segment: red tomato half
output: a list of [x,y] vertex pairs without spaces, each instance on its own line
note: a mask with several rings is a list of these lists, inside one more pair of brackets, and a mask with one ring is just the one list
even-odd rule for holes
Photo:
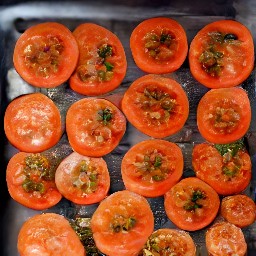
[[83,246],[75,232],[70,225],[67,219],[62,216],[58,214],[52,213],[46,213],[44,214],[36,215],[27,220],[23,225],[20,230],[18,237],[18,250],[21,256],[46,256],[50,255],[69,256],[73,255],[80,256],[85,256],[86,254]]
[[37,210],[41,210],[49,208],[57,204],[61,200],[62,196],[56,187],[54,179],[55,173],[56,168],[46,156],[42,154],[32,154],[21,152],[19,152],[11,158],[7,166],[6,173],[6,178],[8,190],[11,196],[14,200],[27,207]]
[[95,242],[98,249],[109,256],[133,256],[138,255],[139,252],[143,247],[148,238],[153,231],[154,227],[154,221],[153,214],[147,201],[144,197],[129,191],[126,190],[122,191],[116,192],[105,199],[100,204],[93,215],[91,221],[91,226]]
[[247,246],[242,230],[234,225],[230,223],[226,222],[220,222],[222,223],[217,223],[207,230],[206,235],[206,247],[208,251],[209,255],[216,256],[222,256],[226,255],[230,256],[234,255],[239,256],[243,256],[245,255],[247,250]]
[[78,204],[91,204],[96,203],[100,201],[105,198],[108,192],[110,185],[110,179],[106,162],[101,158],[93,158],[84,156],[77,153],[73,152],[61,162],[56,171],[55,179],[56,185],[61,194],[66,198],[71,201]]
[[249,128],[251,120],[251,108],[249,99],[246,92],[240,88],[222,88],[220,89],[213,89],[207,92],[201,99],[198,105],[197,112],[197,123],[199,131],[204,138],[208,141],[213,143],[222,144],[230,143],[240,139],[245,135]]
[[178,227],[185,230],[192,231],[198,230],[203,228],[210,224],[214,219],[218,213],[220,202],[218,195],[213,188],[206,183],[199,179],[194,177],[190,177],[182,180],[172,187],[165,195],[165,199],[164,204],[167,215],[172,222]]
[[169,78],[157,75],[153,75],[149,74],[139,78],[133,82],[125,93],[121,103],[122,109],[130,123],[136,127],[140,131],[149,136],[156,138],[163,138],[174,134],[180,130],[184,125],[188,117],[189,111],[189,102],[186,94],[181,85],[174,80]]
[[199,31],[191,43],[189,53],[189,59],[191,74],[201,83],[210,88],[219,88],[236,86],[243,82],[248,77],[252,71],[254,66],[254,45],[251,33],[246,27],[237,21],[229,20],[220,20],[209,24]]
[[147,140],[139,143],[134,146],[124,155],[121,166],[122,178],[125,185],[126,189],[147,197],[156,197],[165,194],[172,186],[178,182],[182,175],[184,163],[183,162],[183,157],[181,149],[174,143],[163,140]]
[[214,146],[204,143],[206,144],[199,144],[194,147],[192,155],[192,163],[197,177],[201,179],[207,183],[214,188],[216,192],[222,195],[229,195],[239,193],[245,189],[248,185],[251,179],[251,163],[250,156],[243,150],[239,150],[235,156],[226,155],[222,156]]
[[178,69],[183,63],[187,55],[188,49],[188,45],[187,40],[186,33],[182,26],[176,21],[172,19],[163,17],[158,17],[145,20],[138,25],[133,31],[130,38],[130,45],[133,57],[135,62],[139,68],[146,72],[156,74],[160,74],[172,72]]
[[183,256],[181,255],[190,256],[195,256],[196,254],[196,247],[194,242],[192,238],[189,234],[189,233],[182,230],[171,229],[163,228],[164,229],[159,229],[153,232],[149,238],[142,251],[139,255],[141,256],[156,255],[178,255]]
[[75,151],[86,156],[99,157],[109,153],[118,145],[124,134],[126,129],[126,119],[122,113],[114,104],[109,101],[104,99],[89,98],[85,98],[74,103],[68,110],[66,117],[66,129],[70,145]]
[[73,33],[73,34],[77,41],[80,53],[79,60],[76,70],[70,79],[70,87],[77,92],[86,95],[100,95],[113,90],[119,86],[124,78],[126,73],[127,65],[126,56],[122,44],[116,35],[105,28],[95,24],[87,23],[78,26]]
[[60,85],[68,80],[75,68],[78,60],[79,52],[76,40],[75,39],[70,30],[63,25],[55,22],[46,22],[28,28],[19,38],[16,43],[13,56],[13,60],[15,68],[22,78],[30,84],[37,87],[51,88]]
[[10,102],[5,112],[4,121],[4,128],[7,139],[9,140],[11,144],[21,151],[35,153],[44,151],[54,146],[60,139],[62,135],[61,120],[60,112],[52,100],[46,96],[40,93],[33,93],[31,94],[23,95]]
[[245,195],[240,194],[238,195],[234,195],[223,198],[221,204],[221,215],[229,222],[241,228],[248,226],[254,223],[255,222],[256,212],[256,207],[254,201],[249,197]]

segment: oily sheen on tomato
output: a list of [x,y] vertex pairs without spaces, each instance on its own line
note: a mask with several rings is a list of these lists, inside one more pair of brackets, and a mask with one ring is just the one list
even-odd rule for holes
[[138,67],[145,72],[155,74],[160,74],[169,73],[174,71],[178,69],[183,63],[187,55],[188,50],[188,46],[186,33],[182,26],[176,21],[172,19],[164,17],[158,17],[156,18],[151,18],[143,21],[139,24],[135,28],[132,33],[130,39],[130,46],[133,58]]
[[70,88],[81,94],[90,96],[101,95],[114,90],[121,84],[126,74],[127,64],[125,52],[122,43],[116,35],[104,27],[91,23],[82,23],[74,30],[73,34],[77,41],[79,49],[79,60],[75,71],[69,80]]
[[149,204],[145,198],[137,194],[124,189],[123,191],[119,191],[112,194],[101,202],[99,206],[94,213],[91,220],[91,226],[95,242],[98,249],[103,253],[110,256],[136,256],[143,247],[154,228],[154,217]]
[[155,139],[140,142],[134,145],[123,157],[121,167],[122,178],[126,189],[147,197],[155,197],[163,195],[175,184],[178,182],[182,175],[184,163],[183,162],[183,155],[181,149],[174,143],[168,141]]
[[20,36],[15,45],[13,56],[13,61],[15,69],[24,80],[30,84],[37,87],[50,88],[58,86],[67,81],[76,67],[79,55],[78,45],[71,31],[65,25],[55,22],[46,22],[44,23],[40,23],[29,28]]
[[57,167],[46,155],[37,153],[38,154],[33,154],[22,152],[17,152],[9,161],[6,170],[6,177],[7,187],[10,195],[14,200],[23,205],[29,208],[37,210],[44,210],[49,208],[57,204],[61,200],[62,196],[58,190],[56,186],[54,178],[56,169]]
[[73,152],[62,161],[58,167],[56,171],[55,178],[55,182],[58,189],[63,196],[69,200],[77,204],[81,204],[85,205],[90,204],[97,203],[104,199],[109,191],[110,183],[110,178],[107,165],[104,159],[99,157],[95,158],[81,155],[75,152]]
[[198,32],[191,43],[189,51],[189,58],[190,70],[195,79],[199,81],[202,84],[210,88],[220,88],[237,86],[247,79],[252,71],[254,66],[254,45],[252,35],[248,28],[239,22],[232,20],[218,20],[207,25]]
[[12,145],[21,151],[33,153],[42,152],[52,147],[58,143],[62,135],[61,116],[59,110],[53,101],[42,93],[32,93],[17,97],[9,103],[5,112],[4,119],[4,130],[7,138]]
[[204,143],[195,146],[192,153],[192,164],[197,177],[203,180],[207,183],[214,188],[217,193],[223,195],[229,195],[236,194],[241,192],[247,187],[250,182],[252,174],[252,166],[250,157],[248,153],[243,149],[238,149],[237,152],[231,153],[230,151],[222,155],[217,149],[216,147],[210,144]]
[[69,256],[73,255],[80,256],[85,256],[86,254],[85,250],[77,235],[70,225],[68,220],[64,216],[54,213],[45,213],[43,214],[38,214],[28,219],[22,226],[19,232],[17,245],[18,251],[22,256],[41,255],[56,255]]
[[231,88],[211,89],[203,96],[199,102],[197,110],[197,124],[199,131],[204,138],[208,141],[213,143],[222,144],[231,143],[238,140],[244,136],[248,130],[250,125],[251,119],[251,107],[249,99],[246,91],[241,88],[236,88]]
[[174,80],[163,76],[149,74],[136,79],[130,86],[125,93],[122,100],[121,105],[122,110],[130,123],[141,132],[154,138],[163,138],[174,134],[182,129],[188,117],[189,111],[189,104],[187,96],[181,85]]
[[211,223],[215,218],[217,214],[219,209],[220,201],[219,197],[216,191],[206,183],[198,178],[194,177],[189,177],[182,180],[176,184],[165,194],[164,203],[166,213],[169,219],[178,227],[184,230],[190,231],[194,231],[199,230],[205,227]]
[[107,100],[96,98],[84,98],[72,104],[68,110],[66,117],[66,130],[69,142],[72,148],[78,153],[87,156],[96,157],[100,157],[109,153],[115,149],[121,140],[126,130],[126,119],[122,113],[114,104]]

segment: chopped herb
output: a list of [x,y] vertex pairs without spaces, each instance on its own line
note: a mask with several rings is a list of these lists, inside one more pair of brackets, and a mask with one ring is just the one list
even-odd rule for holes
[[136,223],[136,219],[132,217],[126,218],[125,217],[121,215],[116,215],[111,225],[112,230],[116,233],[122,232],[126,232],[130,230],[134,227]]
[[103,58],[104,59],[109,56],[112,56],[113,52],[113,49],[111,45],[105,44],[101,46],[98,50],[99,57]]
[[104,62],[104,64],[106,68],[107,71],[112,71],[114,67],[111,63],[107,62]]
[[198,200],[203,199],[207,198],[206,197],[204,193],[200,190],[195,190],[192,194],[191,198],[183,207],[184,209],[188,211],[192,211],[196,209],[204,207],[202,205],[198,203]]
[[160,156],[156,156],[155,158],[154,167],[156,167],[156,168],[161,166],[162,164],[162,158]]
[[103,121],[104,125],[107,125],[111,120],[113,115],[112,111],[108,108],[106,108],[104,109],[99,111],[98,114],[98,120]]
[[26,179],[23,183],[22,185],[23,189],[27,192],[31,192],[36,191],[40,192],[40,194],[43,194],[45,191],[45,187],[43,183],[38,183],[33,181],[29,179]]
[[239,150],[244,149],[245,147],[243,139],[241,139],[233,143],[227,144],[215,144],[214,146],[219,152],[222,156],[226,156],[224,155],[227,154],[227,153],[231,155],[231,157],[233,157],[237,154]]

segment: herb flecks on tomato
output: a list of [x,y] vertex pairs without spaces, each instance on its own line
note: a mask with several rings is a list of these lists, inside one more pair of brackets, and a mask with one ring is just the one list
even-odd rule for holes
[[191,195],[191,198],[187,201],[183,207],[184,209],[189,211],[193,210],[194,211],[199,208],[201,208],[203,207],[203,203],[202,205],[201,200],[204,200],[206,197],[205,193],[202,191],[198,189],[199,190],[194,190]]
[[123,232],[127,232],[131,230],[136,224],[136,218],[132,216],[130,217],[125,216],[116,214],[118,215],[116,215],[114,216],[111,224],[110,223],[110,228],[116,233]]

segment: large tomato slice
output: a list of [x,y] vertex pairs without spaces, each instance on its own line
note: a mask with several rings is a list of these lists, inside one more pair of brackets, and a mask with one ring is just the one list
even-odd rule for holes
[[7,139],[9,140],[11,144],[21,151],[30,152],[32,153],[41,152],[54,146],[60,139],[62,135],[61,118],[60,112],[52,100],[46,96],[40,93],[30,93],[32,94],[23,95],[10,102],[5,112],[4,121],[4,128]]
[[215,189],[218,194],[225,195],[229,195],[241,192],[247,187],[250,181],[251,177],[251,162],[250,157],[247,152],[241,149],[234,155],[227,153],[222,156],[220,153],[213,145],[204,143],[205,144],[199,144],[194,147],[192,155],[192,163],[197,177],[203,180]]
[[15,68],[22,78],[30,84],[37,87],[51,88],[60,85],[68,80],[75,68],[78,60],[79,52],[77,43],[73,35],[69,29],[63,25],[55,22],[45,22],[28,28],[19,38],[16,43],[13,55],[13,60]]
[[67,219],[62,216],[58,214],[52,213],[45,213],[36,215],[27,220],[22,226],[19,233],[18,237],[18,241],[17,245],[20,255],[25,256],[39,256],[54,255],[69,256],[73,255],[80,256],[85,256],[86,254],[84,248],[77,235],[70,225]]
[[55,178],[56,185],[61,194],[66,198],[71,201],[78,204],[91,204],[96,203],[100,201],[105,198],[108,192],[110,185],[110,179],[107,165],[103,158],[93,158],[81,155],[75,152],[73,152],[62,161],[58,167],[56,171]]
[[178,182],[182,175],[183,171],[183,157],[181,149],[174,143],[168,141],[154,139],[140,142],[134,146],[124,155],[121,166],[122,178],[126,188],[127,189],[147,197],[156,197],[165,194],[172,186]]
[[118,145],[124,134],[126,129],[126,119],[122,113],[114,104],[109,101],[104,99],[88,98],[84,98],[72,104],[67,113],[66,118],[66,129],[70,145],[75,151],[86,156],[99,157],[109,153]]
[[139,68],[146,72],[156,74],[170,73],[178,69],[183,63],[187,55],[188,50],[188,46],[186,33],[182,26],[176,21],[172,19],[163,17],[158,17],[145,20],[138,25],[133,31],[130,38],[130,46],[135,63],[137,64]]
[[119,86],[124,78],[126,73],[127,65],[126,56],[121,42],[115,34],[103,27],[92,23],[85,23],[80,25],[74,30],[73,34],[77,41],[79,48],[80,55],[78,64],[74,73],[70,79],[70,87],[77,92],[86,95],[98,95],[106,93],[113,90]]
[[191,74],[201,83],[210,88],[219,88],[236,86],[243,82],[250,74],[254,66],[254,45],[251,33],[246,27],[237,21],[229,20],[220,20],[209,24],[199,31],[191,43],[189,53],[189,59]]
[[56,187],[54,177],[57,166],[44,154],[32,154],[23,152],[19,152],[12,157],[9,162],[7,166],[6,173],[6,178],[8,190],[12,198],[21,204],[32,209],[41,210],[49,208],[57,204],[61,200],[62,196]]
[[192,231],[198,230],[203,228],[210,224],[213,221],[217,214],[219,209],[220,201],[219,197],[215,190],[206,183],[199,179],[194,177],[189,177],[182,180],[172,187],[165,195],[165,199],[164,204],[167,215],[172,222],[178,227],[185,230]]
[[136,127],[140,131],[147,135],[157,138],[163,138],[174,134],[180,130],[184,125],[188,117],[189,111],[189,104],[187,96],[181,85],[174,80],[169,78],[157,75],[153,75],[149,74],[139,78],[133,82],[125,93],[121,103],[122,109],[130,123]]
[[122,191],[116,192],[102,201],[91,218],[91,226],[95,242],[100,251],[110,256],[133,256],[138,255],[139,252],[143,247],[148,238],[153,231],[154,227],[154,221],[153,214],[147,201],[144,197],[129,191],[126,190]]
[[222,88],[220,89],[212,89],[205,94],[201,99],[198,105],[197,112],[197,123],[199,131],[204,138],[210,142],[214,143],[223,144],[230,143],[240,139],[245,135],[249,128],[251,120],[251,108],[249,99],[246,92],[240,88]]

